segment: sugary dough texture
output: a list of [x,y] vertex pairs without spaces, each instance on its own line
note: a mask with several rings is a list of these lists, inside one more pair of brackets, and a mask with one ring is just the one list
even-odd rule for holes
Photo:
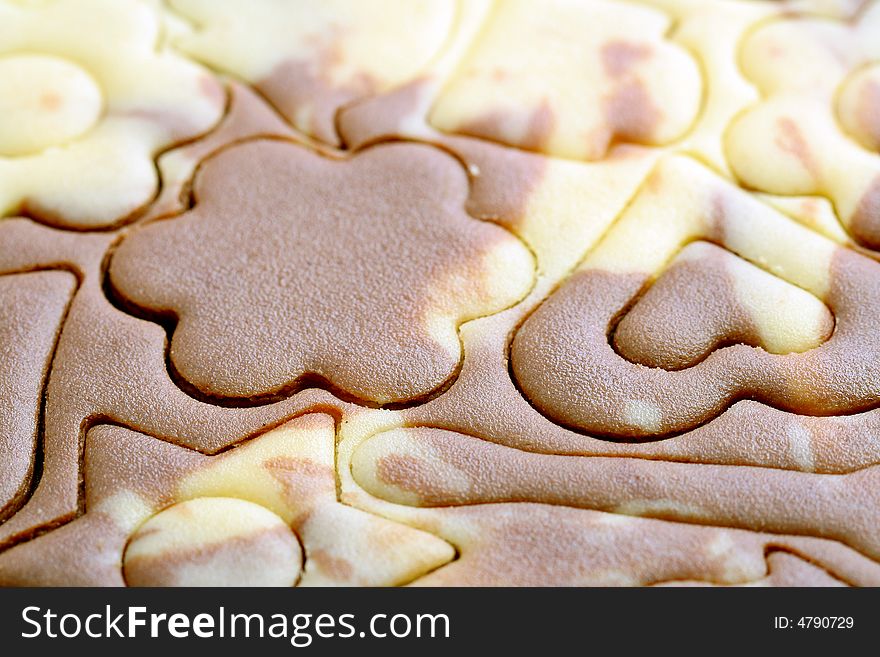
[[879,586],[880,563],[880,0],[0,0],[0,586]]
[[15,504],[26,494],[33,477],[34,456],[39,442],[38,426],[45,383],[53,352],[68,305],[76,287],[76,279],[67,271],[42,271],[0,276],[0,341],[2,357],[0,361],[0,471],[0,519],[6,519],[15,509]]
[[680,251],[668,268],[615,326],[613,342],[618,352],[628,359],[650,366],[672,370],[692,366],[716,349],[729,344],[746,343],[775,354],[801,353],[817,347],[830,337],[835,321],[827,307],[812,295],[719,248],[704,242],[693,242]]
[[178,321],[170,347],[170,361],[183,378],[204,393],[219,397],[260,397],[288,389],[308,375],[321,377],[336,389],[374,403],[405,402],[430,394],[452,376],[461,356],[456,327],[464,321],[511,306],[525,294],[531,281],[532,256],[514,237],[497,226],[473,219],[462,210],[468,193],[465,172],[454,159],[426,146],[400,144],[376,146],[342,162],[322,157],[294,144],[280,141],[257,141],[231,147],[203,162],[194,183],[195,209],[177,219],[148,225],[120,242],[109,267],[110,280],[123,298],[155,314],[172,312]]
[[[785,218],[687,158],[670,158],[657,168],[614,227],[580,265],[577,271],[526,320],[512,342],[511,368],[525,395],[541,410],[566,425],[606,435],[655,436],[686,430],[710,420],[742,397],[754,398],[784,409],[814,415],[861,411],[880,395],[873,374],[879,353],[871,316],[880,302],[873,280],[880,272],[877,262],[837,245]],[[671,356],[653,348],[646,331],[632,337],[631,323],[639,324],[642,301],[634,301],[684,245],[695,239],[710,239],[802,290],[787,313],[774,297],[780,285],[760,285],[767,278],[747,267],[715,284],[728,287],[717,291],[712,303],[692,304],[685,285],[673,293],[664,288],[677,269],[675,265],[656,284],[662,291],[646,294],[645,304],[657,303],[651,297],[666,296],[668,311],[693,330],[695,322],[708,320],[717,349],[704,358],[669,362]],[[789,353],[751,347],[749,343],[767,347],[785,332],[786,315],[797,318],[811,338]],[[619,320],[623,327],[623,353],[643,352],[639,362],[630,362],[615,351],[616,340],[607,339]],[[744,328],[757,334],[730,341],[727,332]],[[818,302],[823,300],[837,320],[833,336],[829,317]],[[744,273],[753,279],[738,292]],[[684,358],[692,344],[677,353]],[[697,357],[707,351],[697,345]],[[688,312],[699,316],[687,321]]]

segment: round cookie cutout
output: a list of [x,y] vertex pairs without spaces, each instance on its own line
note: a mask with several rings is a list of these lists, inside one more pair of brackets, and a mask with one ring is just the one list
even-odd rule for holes
[[93,127],[100,117],[103,105],[102,91],[90,74],[75,64],[62,58],[44,55],[23,54],[0,57],[0,155],[9,157],[33,155],[53,146],[61,146],[77,138]]
[[163,510],[146,521],[131,537],[123,558],[124,576],[128,586],[293,586],[299,578],[302,568],[302,549],[296,536],[283,520],[271,511],[254,503],[233,498],[205,497],[178,503]]

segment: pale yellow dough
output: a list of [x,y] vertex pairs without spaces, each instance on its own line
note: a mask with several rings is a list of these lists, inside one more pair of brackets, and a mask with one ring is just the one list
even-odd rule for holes
[[60,0],[42,3],[22,3],[0,0],[0,217],[25,211],[59,227],[100,228],[127,218],[151,200],[160,186],[153,159],[159,151],[209,130],[220,119],[225,104],[223,92],[207,70],[160,46],[160,15],[140,0]]

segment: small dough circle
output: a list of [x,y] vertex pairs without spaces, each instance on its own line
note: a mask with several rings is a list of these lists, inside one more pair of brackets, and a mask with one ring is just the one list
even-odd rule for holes
[[143,523],[131,537],[123,556],[123,573],[128,586],[293,586],[298,579],[302,569],[303,550],[295,534],[279,516],[262,506],[236,498],[206,497],[182,502],[166,508]]
[[99,85],[89,73],[74,63],[58,57],[33,54],[0,57],[0,155],[9,157],[33,155],[53,146],[64,145],[89,131],[100,118],[103,107],[103,96]]

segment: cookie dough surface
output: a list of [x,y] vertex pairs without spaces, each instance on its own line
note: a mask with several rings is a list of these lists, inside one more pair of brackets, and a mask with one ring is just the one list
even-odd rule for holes
[[597,585],[602,586],[880,586],[880,333],[880,2],[873,0],[710,0],[398,1],[0,0],[0,585],[197,586]]
[[161,44],[161,17],[140,0],[61,0],[44,3],[21,3],[5,0],[0,3],[0,126],[0,212],[0,216],[24,213],[48,224],[75,229],[105,228],[131,219],[151,202],[160,187],[153,160],[161,151],[197,137],[212,128],[223,115],[224,89],[207,70]]

